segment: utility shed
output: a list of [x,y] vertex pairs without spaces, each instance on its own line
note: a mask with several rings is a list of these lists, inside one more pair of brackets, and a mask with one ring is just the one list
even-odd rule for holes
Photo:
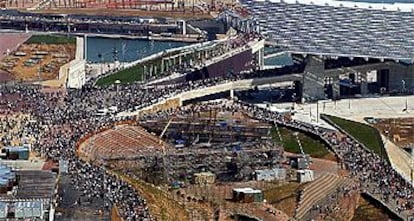
[[285,180],[286,178],[286,169],[284,168],[273,168],[271,169],[255,170],[255,176],[257,181],[268,181],[281,180]]
[[7,218],[8,209],[7,205],[8,204],[4,202],[0,202],[0,219],[4,219]]
[[25,202],[18,202],[14,203],[15,211],[15,218],[24,218],[22,219],[31,218],[42,218],[43,216],[43,203],[39,201],[29,201]]
[[260,190],[258,190],[250,188],[234,188],[233,191],[233,201],[238,202],[246,203],[259,202],[263,202],[264,197],[263,196],[263,192]]
[[297,170],[297,178],[299,183],[301,183],[310,182],[314,180],[314,174],[313,170],[306,169],[304,170]]
[[213,173],[209,172],[202,172],[200,173],[195,173],[194,176],[194,180],[195,184],[211,184],[215,183],[216,177],[217,176]]

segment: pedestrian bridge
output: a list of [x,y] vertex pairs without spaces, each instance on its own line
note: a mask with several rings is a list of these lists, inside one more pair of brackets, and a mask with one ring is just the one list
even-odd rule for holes
[[118,114],[119,117],[126,116],[132,116],[140,114],[142,112],[150,112],[169,109],[178,106],[182,106],[183,102],[186,101],[206,96],[220,93],[229,91],[232,98],[235,90],[245,90],[252,89],[258,86],[266,85],[270,85],[279,87],[283,87],[292,85],[295,81],[302,80],[303,77],[302,74],[290,74],[280,76],[259,78],[247,79],[240,80],[234,81],[228,81],[216,85],[184,92],[163,100],[151,105],[133,112],[123,112]]

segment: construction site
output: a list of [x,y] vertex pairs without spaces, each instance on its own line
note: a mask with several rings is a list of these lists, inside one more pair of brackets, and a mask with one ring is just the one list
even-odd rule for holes
[[414,148],[414,136],[413,138],[414,130],[414,118],[381,118],[379,119],[373,119],[369,120],[379,131],[381,133],[396,144],[396,145],[409,151]]
[[76,44],[52,44],[30,43],[30,39],[29,41],[20,45],[16,50],[7,52],[5,57],[0,62],[0,69],[11,74],[16,81],[28,81],[32,82],[37,81],[42,81],[56,79],[59,74],[60,67],[65,64],[74,59],[75,56]]
[[283,148],[271,141],[270,133],[271,125],[248,118],[240,113],[210,111],[201,113],[197,116],[178,115],[171,119],[161,120],[142,119],[138,122],[128,122],[129,124],[117,125],[87,136],[79,143],[78,155],[88,161],[106,165],[111,167],[136,171],[142,179],[155,184],[177,181],[187,181],[194,182],[194,174],[202,172],[210,172],[218,181],[232,181],[251,180],[254,170],[259,169],[277,167],[283,160]]

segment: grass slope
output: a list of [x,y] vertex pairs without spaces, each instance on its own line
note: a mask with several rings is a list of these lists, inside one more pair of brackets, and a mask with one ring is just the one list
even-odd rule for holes
[[117,80],[121,80],[121,84],[125,84],[133,82],[142,80],[143,71],[143,67],[142,65],[138,65],[120,71],[115,73],[99,79],[96,83],[97,85],[102,86],[108,86],[112,84]]
[[352,136],[367,147],[382,157],[386,157],[386,153],[383,149],[382,141],[378,131],[374,128],[368,125],[348,120],[343,119],[335,116],[324,115],[339,127],[350,134]]
[[358,206],[356,210],[353,219],[350,221],[358,221],[362,220],[371,221],[384,221],[393,220],[391,216],[388,215],[385,211],[380,208],[378,208],[362,197],[360,197],[358,202]]
[[294,211],[296,207],[296,199],[297,195],[296,192],[304,185],[302,185],[298,183],[287,183],[287,184],[277,187],[269,189],[264,191],[264,196],[268,203],[272,204],[274,207],[284,212],[288,215],[292,217],[294,215]]
[[32,35],[26,42],[26,43],[31,44],[76,44],[76,38],[74,37],[61,36],[53,35]]
[[111,171],[111,173],[119,176],[123,180],[128,183],[132,185],[147,202],[151,212],[151,214],[155,216],[157,220],[166,221],[190,220],[190,216],[183,206],[168,197],[166,193],[159,189],[143,181],[134,179],[130,177],[119,172]]
[[[151,65],[155,68],[156,66],[157,70],[161,70],[161,59],[158,58],[144,63],[138,64],[129,68],[124,69],[109,75],[105,77],[100,78],[96,83],[98,86],[108,86],[114,84],[116,80],[120,80],[122,85],[123,84],[127,84],[143,80],[144,70],[144,66],[147,66],[147,72],[148,72]],[[155,75],[159,74],[161,73],[155,73],[157,74]]]
[[[323,158],[329,154],[330,154],[326,147],[322,142],[307,135],[303,133],[299,132],[298,136],[300,140],[305,153],[317,158]],[[279,126],[279,130],[282,137],[284,149],[286,151],[294,153],[300,153],[300,148],[296,138],[294,135],[295,131],[285,128]],[[274,141],[280,142],[280,140],[275,127],[273,127],[271,131],[272,136]]]
[[[114,84],[116,80],[120,80],[122,84],[127,84],[143,80],[144,72],[144,66],[146,66],[147,70],[146,69],[147,75],[144,76],[148,77],[151,66],[154,68],[153,74],[156,76],[162,75],[161,68],[163,58],[158,57],[148,61],[136,65],[132,67],[116,72],[105,77],[99,78],[95,85],[102,86],[108,86]],[[182,62],[186,62],[190,60],[190,59],[194,59],[193,55],[189,55],[182,57]],[[168,54],[163,55],[163,57],[167,57],[175,55],[179,53],[179,51],[175,51]]]

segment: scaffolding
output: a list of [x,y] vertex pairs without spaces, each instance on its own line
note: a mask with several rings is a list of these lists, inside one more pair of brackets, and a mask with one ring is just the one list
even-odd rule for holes
[[[203,118],[176,118],[174,121],[170,122],[155,120],[147,120],[140,123],[143,126],[149,129],[149,131],[159,134],[163,132],[164,137],[172,142],[173,142],[177,135],[186,140],[188,144],[192,143],[195,140],[209,143],[213,142],[217,143],[224,142],[239,142],[252,141],[257,139],[266,140],[270,140],[271,138],[270,133],[271,125],[259,122],[248,120],[238,120],[230,119],[232,120],[218,119],[215,114],[217,113],[209,112],[209,117]],[[167,123],[171,124],[166,131],[162,131]]]

